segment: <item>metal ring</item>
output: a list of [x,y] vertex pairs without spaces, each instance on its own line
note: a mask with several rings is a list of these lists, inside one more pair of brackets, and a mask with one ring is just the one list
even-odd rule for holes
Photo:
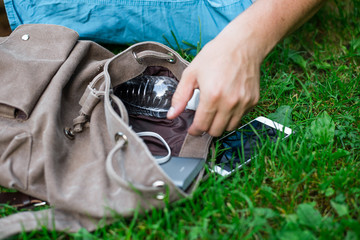
[[75,136],[75,135],[72,129],[68,127],[64,128],[64,133],[67,138],[71,140],[74,140]]
[[132,53],[136,61],[140,64],[142,64],[142,63],[141,59],[139,59],[136,53],[134,52],[136,51],[132,51]]
[[165,186],[165,182],[161,180],[159,180],[155,181],[152,185],[152,186],[157,188],[161,188]]
[[[159,188],[164,188],[165,184],[165,182],[161,180],[159,180],[155,181],[152,185],[153,187],[157,188],[161,189]],[[155,197],[157,200],[161,200],[165,199],[166,195],[166,194],[162,192],[158,192],[155,196]]]
[[155,197],[157,200],[161,200],[165,199],[166,196],[167,195],[161,192],[160,192],[158,193],[157,193]]
[[114,137],[116,142],[117,142],[121,139],[123,140],[125,145],[128,143],[128,139],[126,135],[121,132],[117,132]]
[[176,61],[176,60],[173,53],[170,52],[166,53],[170,56],[172,57],[170,58],[169,58],[166,60],[170,63],[175,63]]

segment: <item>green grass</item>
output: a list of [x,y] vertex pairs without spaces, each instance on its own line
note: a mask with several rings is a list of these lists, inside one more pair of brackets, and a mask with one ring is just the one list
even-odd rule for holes
[[[38,238],[47,239],[232,239],[360,239],[360,67],[360,0],[352,1],[330,1],[306,24],[276,46],[266,59],[261,69],[261,99],[257,107],[244,118],[244,123],[260,115],[280,119],[284,109],[292,114],[284,117],[289,125],[296,130],[296,134],[285,142],[280,142],[263,146],[259,155],[251,164],[227,179],[210,174],[208,178],[202,182],[191,198],[168,204],[164,209],[154,210],[126,219],[119,216],[115,223],[90,233],[84,230],[71,234],[44,230],[31,233],[24,233],[18,236],[24,239]],[[10,208],[0,210],[2,216],[15,212]]]

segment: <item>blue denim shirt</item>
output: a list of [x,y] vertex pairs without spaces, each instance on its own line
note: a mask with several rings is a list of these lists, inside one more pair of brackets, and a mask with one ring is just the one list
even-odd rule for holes
[[253,0],[4,0],[11,28],[14,29],[21,24],[36,23],[55,24],[68,27],[78,32],[81,38],[106,43],[129,44],[144,41],[155,41],[167,44],[166,38],[172,46],[177,47],[173,34],[182,48],[187,48],[183,41],[196,45],[201,42],[201,47],[215,37],[228,23],[252,4]]

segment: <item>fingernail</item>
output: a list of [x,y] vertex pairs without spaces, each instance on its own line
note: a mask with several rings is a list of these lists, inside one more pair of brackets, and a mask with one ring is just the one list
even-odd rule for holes
[[175,108],[174,107],[170,107],[170,109],[168,111],[167,116],[168,118],[172,117],[175,113]]

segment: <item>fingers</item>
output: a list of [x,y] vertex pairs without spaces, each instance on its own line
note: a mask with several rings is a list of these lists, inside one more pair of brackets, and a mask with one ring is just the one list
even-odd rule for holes
[[229,121],[230,121],[232,116],[223,112],[221,112],[216,115],[213,121],[209,130],[208,129],[208,134],[215,137],[221,136],[224,132],[227,126]]
[[216,106],[212,106],[205,101],[202,97],[201,92],[200,93],[200,101],[197,109],[195,115],[193,123],[188,130],[189,134],[197,136],[203,134],[204,132],[208,132],[209,129],[212,123],[216,113],[216,110],[213,108]]
[[235,129],[240,126],[241,119],[243,116],[243,114],[239,113],[240,114],[235,114],[229,122],[226,128],[224,129],[227,131],[231,131]]
[[226,128],[226,131],[231,131],[239,127],[241,122],[242,117],[252,110],[253,108],[257,103],[258,101],[258,96],[251,104],[246,107],[244,107],[240,108],[237,114],[234,114],[232,118],[229,122]]
[[220,88],[211,90],[206,87],[200,91],[200,100],[199,105],[196,111],[193,123],[188,130],[189,134],[194,135],[200,135],[206,132],[213,136],[219,136],[223,133],[229,122],[232,117],[234,110],[235,105],[224,104],[224,98],[221,92],[216,90]]
[[[238,105],[231,106],[227,105],[223,106],[221,104],[224,101],[215,101],[220,104],[210,103],[212,101],[203,101],[200,97],[200,103],[195,115],[193,123],[188,130],[189,134],[194,135],[200,135],[206,132],[212,136],[217,137],[222,135],[225,130],[232,130],[236,128],[240,122],[242,115],[241,107]],[[240,108],[240,113],[237,112]]]
[[235,129],[240,126],[241,120],[241,118],[251,110],[258,103],[259,99],[259,94],[256,92],[251,95],[251,96],[247,94],[243,91],[240,95],[239,100],[239,104],[237,108],[235,110],[236,112],[231,119],[228,124],[226,128],[226,131],[231,131]]
[[167,114],[167,118],[169,119],[173,119],[180,115],[180,113],[184,111],[188,102],[191,98],[196,87],[196,81],[195,77],[194,77],[185,70],[182,77],[172,98],[171,106]]
[[221,136],[225,131],[230,131],[236,129],[240,125],[241,119],[245,113],[251,110],[253,106],[255,106],[258,100],[258,94],[254,94],[251,96],[242,93],[242,91],[238,91],[240,92],[238,96],[229,94],[211,95],[207,96],[204,92],[200,97],[200,103],[195,115],[193,123],[188,130],[189,134],[194,135],[200,135],[206,132],[212,136],[216,137]]

